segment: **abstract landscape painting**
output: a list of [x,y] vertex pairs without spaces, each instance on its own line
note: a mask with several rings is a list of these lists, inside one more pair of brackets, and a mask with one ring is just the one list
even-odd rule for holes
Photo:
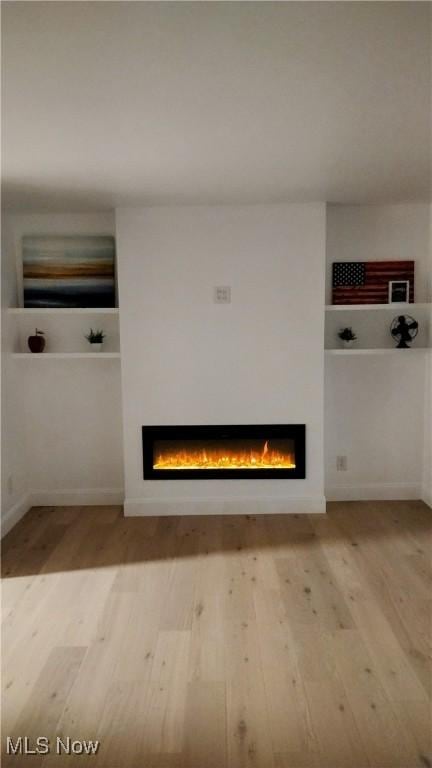
[[22,244],[24,308],[49,307],[65,308],[82,307],[115,307],[115,277],[114,273],[115,255],[115,242],[112,236],[24,236]]

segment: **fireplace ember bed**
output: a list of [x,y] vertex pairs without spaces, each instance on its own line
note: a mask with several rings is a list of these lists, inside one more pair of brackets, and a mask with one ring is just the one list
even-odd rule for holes
[[265,478],[269,479],[288,478],[298,479],[305,478],[305,424],[273,425],[142,426],[142,434],[144,479],[234,479]]

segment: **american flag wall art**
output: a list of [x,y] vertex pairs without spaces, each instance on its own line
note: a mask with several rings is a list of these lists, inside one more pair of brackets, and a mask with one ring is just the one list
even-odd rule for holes
[[389,281],[409,281],[409,301],[414,303],[414,261],[366,261],[364,262],[334,262],[332,276],[332,301],[334,305],[341,304],[385,304],[389,302]]

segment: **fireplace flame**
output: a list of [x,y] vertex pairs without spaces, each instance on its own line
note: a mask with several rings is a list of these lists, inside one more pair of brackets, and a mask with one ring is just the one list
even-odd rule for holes
[[153,469],[164,470],[202,470],[209,469],[213,470],[242,469],[292,469],[296,467],[293,453],[277,450],[273,450],[266,441],[261,452],[250,450],[231,450],[226,447],[219,449],[210,448],[195,450],[187,450],[180,448],[176,451],[163,452],[158,455]]

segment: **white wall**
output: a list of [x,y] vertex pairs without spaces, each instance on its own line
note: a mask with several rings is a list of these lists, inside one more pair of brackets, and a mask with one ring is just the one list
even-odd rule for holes
[[[239,510],[241,500],[257,499],[257,508],[264,512],[275,498],[279,511],[323,509],[323,318],[325,247],[325,206],[321,204],[129,209],[117,209],[116,219],[121,325],[123,408],[126,499],[126,513],[185,512],[182,501],[212,500],[215,510]],[[263,423],[299,422],[307,425],[307,480],[286,480],[144,481],[142,470],[141,425],[182,424]],[[213,304],[213,288],[217,285],[231,285],[233,302],[229,305]],[[190,504],[187,511],[202,511],[203,506]]]
[[[371,498],[420,498],[422,493],[425,376],[426,356],[414,354],[410,356],[337,356],[326,359],[325,372],[325,461],[326,495],[328,499]],[[348,468],[346,472],[336,471],[336,458],[339,454],[347,456]]]
[[1,268],[2,285],[1,298],[2,309],[1,316],[1,350],[2,354],[1,377],[1,500],[1,508],[2,518],[8,514],[12,520],[27,510],[26,503],[27,486],[25,440],[25,424],[22,406],[24,399],[24,377],[16,376],[14,368],[11,364],[10,354],[15,344],[15,331],[6,312],[6,307],[15,305],[17,297],[17,283],[15,254],[9,217],[3,216],[2,225],[2,245]]
[[[325,216],[324,205],[287,205],[124,209],[116,212],[120,281],[124,434],[127,512],[185,512],[184,501],[213,500],[216,510],[229,511],[241,508],[242,500],[256,499],[256,510],[322,509],[323,469],[329,498],[423,497],[432,500],[431,475],[431,359],[380,357],[327,358],[325,368],[325,463],[323,452],[323,321]],[[30,503],[62,503],[118,500],[123,494],[120,371],[119,361],[70,361],[21,363],[9,357],[17,342],[15,321],[3,310],[17,303],[16,259],[23,233],[112,233],[115,225],[111,214],[73,215],[5,215],[2,233],[2,515],[9,525]],[[307,479],[303,481],[142,481],[141,424],[306,422],[307,426]],[[431,255],[428,238],[429,206],[327,207],[327,284],[332,260],[347,258],[416,258],[417,301],[430,299]],[[215,305],[211,297],[214,285],[232,286],[232,305]],[[336,455],[348,456],[348,472],[336,472]],[[201,510],[192,502],[187,511]]]
[[21,374],[26,376],[25,424],[26,428],[28,480],[34,503],[77,503],[116,503],[123,500],[123,473],[121,407],[121,388],[119,360],[75,360],[70,360],[16,362]]
[[[21,241],[23,234],[109,234],[114,232],[114,215],[107,213],[95,214],[58,214],[6,215],[3,219],[2,273],[3,277],[2,310],[3,325],[2,342],[2,372],[4,384],[2,395],[2,516],[6,524],[31,503],[88,503],[122,499],[123,484],[120,369],[119,360],[40,360],[22,361],[11,358],[10,352],[20,343],[16,340],[18,321],[6,313],[7,306],[17,306],[18,294],[16,264],[20,257]],[[44,318],[38,318],[38,327],[43,326]],[[11,482],[14,492],[9,492]]]
[[[425,447],[430,439],[430,414],[425,407],[427,382],[426,375],[428,356],[421,353],[402,357],[391,356],[327,357],[325,367],[325,461],[326,495],[328,499],[371,498],[418,498],[424,495],[425,475],[429,461]],[[416,301],[425,302],[431,299],[431,278],[429,240],[429,206],[422,204],[383,206],[327,206],[327,303],[331,303],[331,262],[338,260],[398,259],[416,259]],[[359,336],[359,346],[388,346],[387,332],[380,325],[384,322],[388,325],[389,319],[380,312],[370,313],[366,326],[362,324],[361,313],[350,314],[350,323]],[[349,469],[345,472],[336,471],[337,455],[347,455]],[[330,320],[345,323],[347,316],[343,313],[333,313]],[[418,318],[423,324],[427,323],[427,311],[422,310]],[[419,336],[424,346],[428,337],[423,327]],[[371,335],[372,322],[378,323],[376,336]]]

